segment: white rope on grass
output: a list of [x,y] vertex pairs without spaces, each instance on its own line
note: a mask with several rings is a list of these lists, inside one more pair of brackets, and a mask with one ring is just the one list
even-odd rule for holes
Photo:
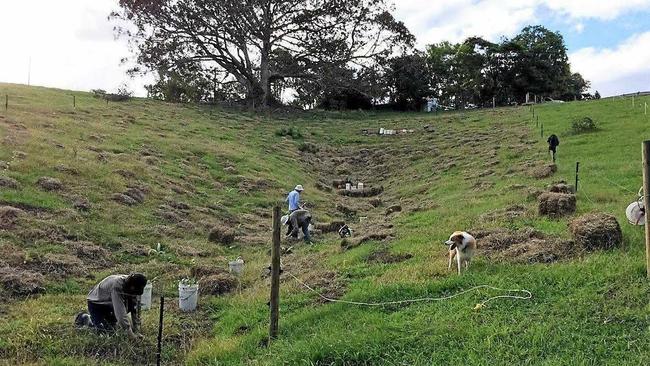
[[285,272],[286,273],[300,284],[323,299],[329,302],[335,302],[353,305],[368,306],[382,306],[421,302],[438,301],[448,300],[460,296],[464,294],[484,288],[497,291],[510,292],[515,292],[524,293],[526,296],[510,295],[500,295],[491,297],[480,303],[477,303],[474,309],[477,310],[483,307],[490,301],[502,298],[528,300],[532,298],[532,294],[530,291],[523,289],[504,289],[488,285],[478,285],[466,290],[461,291],[451,295],[442,297],[428,297],[394,301],[372,303],[334,299],[323,295],[302,281],[291,273]]

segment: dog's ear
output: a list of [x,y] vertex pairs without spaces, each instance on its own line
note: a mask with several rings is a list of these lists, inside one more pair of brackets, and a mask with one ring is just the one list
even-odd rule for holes
[[464,238],[465,237],[461,234],[457,234],[452,237],[452,240],[458,244],[461,244]]

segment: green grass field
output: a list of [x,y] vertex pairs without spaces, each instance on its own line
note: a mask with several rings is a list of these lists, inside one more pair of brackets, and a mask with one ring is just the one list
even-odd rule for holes
[[[19,188],[0,187],[0,205],[24,209],[12,225],[0,225],[0,267],[32,274],[43,273],[44,294],[18,297],[6,286],[0,287],[0,364],[155,364],[158,300],[144,315],[144,340],[137,343],[73,328],[72,319],[84,306],[86,293],[93,284],[109,273],[141,271],[154,279],[154,296],[166,296],[165,331],[162,357],[165,364],[216,365],[242,364],[431,365],[449,364],[640,365],[650,363],[650,283],[646,277],[643,229],[628,224],[623,211],[641,186],[641,141],[650,138],[650,116],[643,115],[642,100],[616,99],[535,106],[535,112],[544,128],[544,139],[528,107],[433,114],[405,113],[326,112],[265,116],[214,107],[185,106],[140,99],[109,104],[86,93],[0,84],[0,96],[9,95],[9,110],[0,109],[0,176],[15,179]],[[447,270],[446,246],[441,245],[454,230],[533,228],[561,241],[571,238],[567,222],[590,211],[615,214],[624,234],[621,248],[584,253],[549,263],[524,263],[479,255],[462,276]],[[279,339],[267,344],[269,279],[262,275],[270,262],[271,210],[297,182],[307,187],[302,199],[309,203],[317,223],[345,218],[358,236],[378,235],[345,251],[334,233],[315,235],[315,245],[292,243],[294,252],[283,256]],[[241,255],[247,263],[238,289],[224,295],[201,295],[198,312],[182,314],[178,309],[177,282],[199,266],[227,268],[227,261]],[[324,302],[293,280],[290,273],[328,296],[352,301],[379,302],[449,295],[479,285],[530,290],[531,300],[498,299],[475,311],[474,306],[499,292],[484,290],[444,301],[373,307]],[[576,214],[556,220],[537,216],[537,200],[530,194],[562,179],[572,184],[577,160],[581,168]],[[322,187],[344,176],[383,188],[380,206],[367,198],[345,197]],[[534,178],[529,171],[549,162],[545,138],[552,132],[559,136],[557,172],[548,178]],[[230,226],[237,235],[233,244],[223,245],[208,241],[208,232],[215,226]],[[586,134],[569,134],[572,119],[586,116],[593,118],[600,129]],[[145,193],[142,204],[123,206],[112,197],[134,186]],[[362,129],[411,128],[414,133],[392,136],[363,135]],[[58,178],[64,187],[54,191],[43,190],[36,182],[42,176]],[[511,218],[494,214],[514,205],[523,207],[523,214]],[[73,208],[80,198],[91,203],[88,212]],[[84,257],[78,246],[92,248],[99,255]],[[400,205],[401,212],[385,213],[392,205]],[[298,132],[289,137],[281,130],[291,127]],[[397,260],[373,260],[379,253]],[[160,242],[164,253],[150,252]],[[74,93],[78,108],[71,108]]]

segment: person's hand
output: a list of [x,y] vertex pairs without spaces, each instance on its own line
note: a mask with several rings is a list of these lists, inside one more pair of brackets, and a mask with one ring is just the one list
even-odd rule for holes
[[130,331],[129,330],[128,335],[131,340],[140,340],[144,339],[144,336],[140,333],[135,333],[132,331]]

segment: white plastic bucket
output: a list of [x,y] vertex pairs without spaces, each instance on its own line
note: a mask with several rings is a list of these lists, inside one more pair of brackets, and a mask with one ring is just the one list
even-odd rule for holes
[[153,287],[151,282],[148,282],[144,288],[143,294],[141,296],[141,309],[144,310],[148,310],[151,308],[152,300],[152,287]]
[[347,190],[351,190],[351,183],[346,183],[345,188]]
[[196,310],[198,302],[198,284],[189,285],[185,284],[179,283],[179,306],[180,310],[186,312],[190,312]]
[[637,201],[632,203],[627,207],[626,211],[626,215],[629,223],[635,225],[641,225],[639,226],[645,225],[645,216],[642,210],[643,208],[643,202]]
[[237,260],[229,262],[229,271],[235,275],[238,276],[243,272],[244,262],[242,258],[238,258]]

